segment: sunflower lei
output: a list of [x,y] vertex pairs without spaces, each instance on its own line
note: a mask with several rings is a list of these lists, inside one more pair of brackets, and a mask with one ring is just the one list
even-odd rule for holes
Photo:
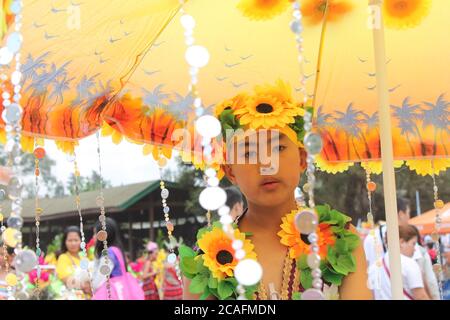
[[[199,294],[201,299],[205,299],[212,295],[222,300],[229,299],[236,299],[238,295],[236,289],[238,284],[234,276],[234,269],[237,264],[232,246],[232,240],[223,232],[221,223],[217,222],[213,226],[200,229],[197,235],[197,244],[200,250],[196,251],[186,246],[181,246],[179,250],[181,270],[186,278],[191,279],[189,291],[194,294]],[[317,233],[321,263],[322,278],[327,288],[335,288],[341,285],[344,277],[356,270],[356,263],[353,252],[360,242],[359,236],[348,230],[347,226],[351,218],[336,210],[331,209],[329,205],[316,206],[319,222]],[[310,252],[307,237],[300,235],[295,226],[295,216],[299,211],[294,210],[282,218],[281,230],[278,234],[282,244],[288,247],[288,255],[297,261],[297,267],[300,273],[300,282],[303,289],[308,289],[312,287],[311,269],[307,262],[307,257]],[[235,238],[243,241],[246,258],[256,259],[253,245],[246,235],[238,230],[235,224]],[[253,299],[254,294],[257,290],[258,285],[245,288],[247,299]],[[301,293],[294,292],[293,299],[301,299]]]
[[[180,268],[185,277],[192,280],[189,286],[189,291],[194,294],[199,294],[202,300],[207,298],[211,295],[221,300],[232,299],[237,299],[237,281],[234,276],[234,269],[238,262],[234,255],[234,250],[232,246],[232,241],[225,233],[220,222],[216,222],[210,227],[206,227],[199,230],[197,234],[197,243],[199,250],[196,251],[184,245],[180,246],[179,250],[180,262]],[[246,253],[246,259],[256,259],[256,254],[253,250],[254,246],[244,233],[241,233],[234,224],[234,238],[243,241],[243,249]],[[256,292],[257,286],[246,287],[246,295],[248,299],[252,299],[253,294]]]
[[[353,255],[354,250],[358,247],[360,240],[359,236],[346,228],[352,219],[338,211],[333,209],[328,205],[315,206],[319,220],[318,228],[316,232],[318,236],[319,254],[321,258],[320,268],[322,273],[322,278],[325,284],[332,286],[340,286],[344,277],[356,270],[356,261]],[[300,272],[300,281],[301,285],[305,290],[312,287],[312,280],[311,269],[308,265],[307,261],[307,257],[309,253],[309,242],[306,236],[299,234],[295,227],[295,218],[297,211],[296,209],[282,218],[281,230],[278,234],[281,238],[280,242],[288,247],[290,257],[297,260],[297,267]],[[301,294],[297,292],[294,294],[294,298],[299,299]]]

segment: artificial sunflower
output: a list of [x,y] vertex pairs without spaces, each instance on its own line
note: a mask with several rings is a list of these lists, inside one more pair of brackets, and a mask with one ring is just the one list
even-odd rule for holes
[[[198,241],[198,245],[204,254],[202,255],[204,264],[211,272],[214,277],[219,280],[222,280],[227,277],[232,277],[236,266],[238,262],[234,255],[234,250],[232,247],[232,241],[220,227],[213,227],[211,231],[205,232]],[[238,229],[235,229],[234,234],[235,239],[243,241],[243,249],[246,253],[246,259],[256,259],[256,254],[254,251],[254,246],[249,240],[245,238],[245,234],[240,232]]]
[[78,141],[57,141],[59,140],[55,141],[55,145],[57,146],[57,150],[58,149],[65,153],[70,155],[74,155],[75,151],[75,147],[79,145]]
[[[325,12],[327,0],[308,0],[301,3],[302,4],[301,10],[307,24],[314,25],[321,23],[323,19]],[[338,21],[344,17],[348,13],[353,9],[353,5],[347,0],[329,0],[328,4],[328,8],[327,21]]]
[[[306,254],[306,255],[310,253],[309,244],[310,244],[306,237],[298,232],[295,225],[295,216],[299,213],[296,209],[282,218],[281,230],[276,234],[281,237],[280,242],[289,248],[289,254],[291,259],[298,259],[301,255]],[[322,259],[327,256],[328,246],[333,246],[336,239],[331,229],[331,225],[327,223],[320,223],[317,230],[319,250],[319,254]]]
[[103,124],[101,131],[101,135],[104,136],[102,137],[111,136],[113,144],[119,144],[122,142],[123,138],[123,134],[111,126],[106,123]]
[[386,26],[392,28],[398,29],[411,28],[418,26],[424,19],[429,13],[431,5],[431,0],[384,0],[383,5],[383,15]]
[[354,165],[354,163],[352,162],[330,162],[326,160],[321,156],[323,155],[320,155],[316,157],[316,167],[322,171],[333,174],[340,173],[347,171],[350,167]]
[[[367,162],[361,162],[361,167],[373,174],[381,174],[382,172],[382,162],[380,161],[371,161]],[[403,160],[395,160],[394,163],[394,168],[401,168],[404,162]]]
[[221,115],[224,110],[226,110],[230,109],[234,111],[235,110],[241,108],[245,105],[248,98],[248,95],[245,93],[241,93],[230,99],[228,99],[224,101],[215,107],[214,113],[217,118]]
[[238,3],[237,7],[242,13],[242,14],[250,19],[255,20],[267,20],[272,18],[284,12],[289,6],[290,1],[286,0],[242,0]]
[[21,146],[23,151],[28,153],[32,153],[34,151],[35,145],[42,146],[44,145],[44,139],[40,138],[36,138],[24,135],[22,135],[21,138]]
[[433,174],[437,175],[440,171],[444,171],[450,167],[450,159],[434,159],[432,160],[426,159],[422,160],[410,160],[406,161],[406,165],[412,170],[415,170],[418,175],[424,176]]

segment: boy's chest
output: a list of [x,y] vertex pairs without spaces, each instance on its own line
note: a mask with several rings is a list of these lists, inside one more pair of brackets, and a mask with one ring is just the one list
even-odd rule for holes
[[279,243],[279,242],[255,239],[253,242],[255,246],[255,251],[257,255],[257,259],[263,269],[263,273],[262,282],[268,295],[270,295],[270,291],[275,290],[279,294],[281,294],[281,290],[283,283],[283,270],[285,265],[285,261],[287,253],[287,248]]

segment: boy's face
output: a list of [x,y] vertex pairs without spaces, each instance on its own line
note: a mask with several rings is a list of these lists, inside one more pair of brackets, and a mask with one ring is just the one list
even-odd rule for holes
[[[283,134],[277,134],[270,130],[267,134],[261,134],[258,130],[257,135],[256,143],[251,143],[251,138],[244,141],[235,142],[234,159],[230,159],[231,163],[224,166],[224,169],[228,178],[233,184],[238,185],[243,194],[245,195],[248,201],[256,205],[268,207],[275,207],[293,198],[295,188],[298,186],[301,174],[305,166],[305,161],[304,152],[293,142]],[[260,152],[266,153],[266,161],[260,159]],[[267,158],[271,160],[267,163]]]

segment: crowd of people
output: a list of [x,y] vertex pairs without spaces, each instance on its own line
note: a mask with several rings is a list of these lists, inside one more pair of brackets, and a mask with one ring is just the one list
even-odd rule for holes
[[[59,252],[39,257],[40,273],[34,270],[25,276],[21,284],[29,289],[29,299],[54,299],[101,300],[110,298],[124,300],[181,300],[183,296],[183,283],[182,278],[175,264],[167,262],[167,251],[151,241],[146,244],[144,252],[136,261],[130,261],[123,248],[118,224],[112,218],[105,218],[107,250],[105,250],[104,243],[93,238],[83,250],[81,231],[76,225],[65,228]],[[444,299],[449,299],[450,248],[448,243],[442,240],[440,256],[430,235],[422,237],[416,227],[408,224],[411,208],[408,200],[401,197],[397,199],[402,273],[404,298],[412,300],[439,300],[442,294]],[[375,300],[391,300],[391,288],[388,247],[389,243],[385,223],[380,222],[377,227],[366,234],[362,233],[365,254],[368,266],[368,286],[372,291]],[[0,252],[0,300],[7,299],[6,268],[14,269],[14,249],[1,244]],[[244,200],[238,189],[232,187],[226,189],[229,206],[234,217],[238,216],[244,207]],[[441,255],[444,267],[441,272],[434,267]],[[100,221],[94,228],[94,235],[102,230]],[[444,290],[440,293],[438,279],[442,282]]]
[[[397,201],[400,243],[401,263],[403,283],[403,293],[405,299],[414,300],[440,300],[440,293],[438,280],[442,281],[445,287],[449,278],[448,274],[450,266],[450,248],[448,243],[440,240],[441,244],[441,252],[443,256],[443,271],[433,267],[438,262],[437,249],[434,242],[429,235],[424,237],[421,236],[417,227],[408,224],[410,217],[411,208],[409,200],[398,196]],[[368,272],[368,286],[373,290],[374,299],[381,300],[389,300],[392,298],[390,277],[388,248],[389,242],[387,237],[385,224],[380,224],[365,237],[364,242],[364,247],[367,263],[369,267]],[[444,299],[449,297],[443,291]]]
[[[57,253],[39,257],[39,276],[35,269],[24,277],[19,285],[27,287],[29,299],[78,300],[105,300],[109,298],[120,300],[175,300],[182,299],[182,279],[173,265],[166,262],[167,251],[161,248],[154,242],[149,242],[144,253],[135,261],[130,261],[123,248],[119,229],[116,222],[110,218],[106,218],[107,250],[104,249],[104,243],[93,238],[86,246],[85,254],[82,249],[82,235],[78,226],[69,226],[64,231],[60,249]],[[14,269],[14,249],[1,244],[0,250],[0,300],[8,299],[7,286],[5,279],[8,272],[5,267],[7,261],[10,271]],[[94,234],[101,230],[100,222],[94,227]]]

